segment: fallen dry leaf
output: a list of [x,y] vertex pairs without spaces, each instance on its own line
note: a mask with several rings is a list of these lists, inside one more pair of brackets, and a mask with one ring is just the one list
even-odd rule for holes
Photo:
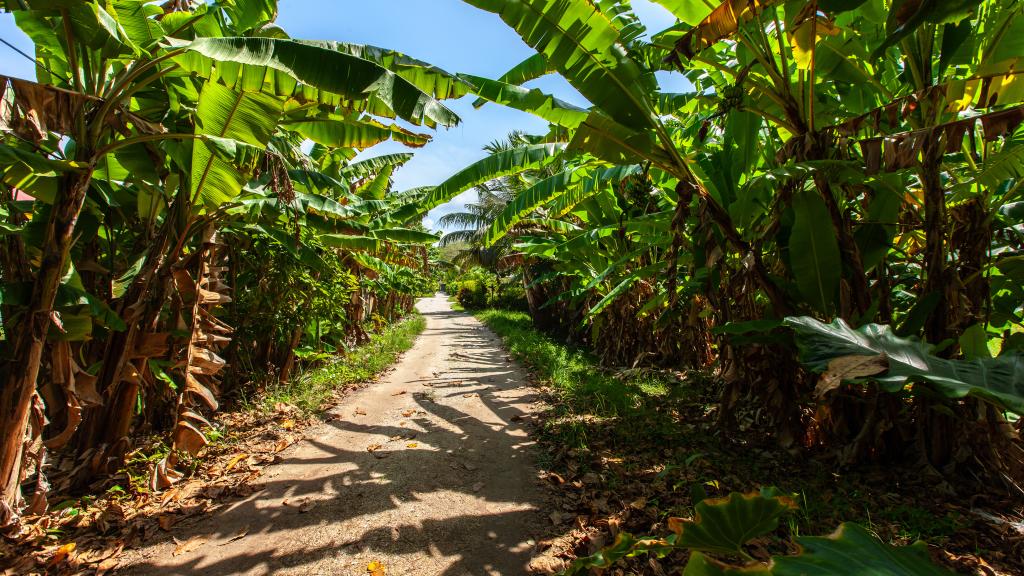
[[181,541],[176,538],[173,539],[176,545],[176,549],[172,552],[172,556],[176,556],[188,553],[197,549],[207,542],[206,537],[196,536],[185,541]]
[[290,430],[294,429],[296,424],[294,420],[292,419],[288,419],[281,423],[281,427],[286,430]]
[[356,408],[354,412],[354,415],[365,415],[367,414],[366,411],[361,408]]
[[274,448],[274,452],[281,452],[291,444],[287,439],[282,439],[277,442]]
[[884,354],[874,355],[875,356],[857,355],[852,355],[835,358],[829,363],[827,371],[821,375],[815,389],[815,396],[819,398],[830,391],[839,387],[843,380],[847,380],[879,374],[889,369],[888,357]]
[[382,448],[383,447],[380,443],[375,443],[367,447],[367,451],[372,453],[373,452]]
[[556,574],[565,569],[567,563],[563,560],[547,554],[531,559],[528,566],[528,571],[532,574]]
[[248,458],[248,454],[244,453],[239,453],[230,460],[225,467],[225,473],[231,470],[242,461]]
[[416,448],[418,445],[418,443],[412,442],[414,443],[409,443],[407,444],[407,448]]
[[249,531],[249,524],[240,529],[231,538],[224,542],[217,546],[223,546],[241,539],[246,536]]
[[555,482],[556,484],[560,485],[565,483],[565,479],[559,474],[554,472],[548,472],[541,477],[544,479],[551,480]]
[[180,488],[176,486],[173,487],[164,494],[161,500],[161,507],[166,505],[171,500],[177,501],[180,497]]
[[372,561],[367,566],[367,572],[372,576],[384,576],[386,575],[384,563],[377,561]]
[[103,576],[108,573],[112,571],[118,567],[120,562],[117,558],[109,558],[99,563],[96,567],[96,576]]
[[171,527],[177,522],[177,518],[172,515],[166,514],[158,517],[157,521],[160,528],[166,531],[170,531]]
[[58,548],[48,563],[49,566],[55,566],[67,560],[76,548],[76,543],[71,542]]
[[415,414],[416,410],[414,409],[408,409],[410,410],[403,411],[402,414],[403,417],[409,417]]
[[405,390],[401,390],[391,395],[393,396],[397,396],[406,394],[406,392]]

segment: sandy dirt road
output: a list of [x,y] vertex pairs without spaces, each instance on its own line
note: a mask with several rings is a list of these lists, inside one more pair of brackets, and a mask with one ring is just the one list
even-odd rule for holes
[[133,552],[123,574],[309,574],[366,576],[370,562],[383,562],[387,575],[524,575],[537,539],[543,535],[546,519],[526,418],[536,398],[522,370],[509,360],[498,338],[468,314],[453,312],[445,297],[422,298],[417,306],[427,319],[426,329],[400,363],[379,381],[349,396],[333,409],[330,421],[308,430],[306,439],[282,453],[283,461],[264,470],[264,490],[189,524],[174,526],[174,537],[181,541],[193,538],[206,540],[192,551],[173,555],[176,545],[170,539]]

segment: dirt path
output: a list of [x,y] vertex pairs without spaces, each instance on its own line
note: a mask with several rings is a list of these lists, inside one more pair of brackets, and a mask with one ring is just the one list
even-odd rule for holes
[[308,431],[306,440],[282,453],[283,462],[265,469],[265,490],[191,524],[173,528],[176,539],[206,538],[196,549],[176,555],[174,541],[154,544],[134,554],[127,574],[320,574],[366,576],[369,562],[383,562],[389,575],[521,575],[545,526],[542,497],[533,460],[533,446],[523,419],[536,399],[523,373],[502,350],[499,339],[468,314],[453,312],[445,297],[423,298],[417,306],[427,319],[427,328],[392,373],[347,398],[331,412],[332,420]]

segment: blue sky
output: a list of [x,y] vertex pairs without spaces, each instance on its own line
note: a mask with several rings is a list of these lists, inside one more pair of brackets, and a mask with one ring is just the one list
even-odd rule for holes
[[[495,15],[477,9],[458,0],[279,0],[279,24],[295,38],[334,40],[387,47],[431,63],[452,72],[461,72],[495,78],[531,54],[532,50]],[[490,104],[476,111],[471,105],[472,97],[445,102],[462,117],[462,124],[452,129],[438,129],[432,143],[416,152],[416,157],[395,174],[395,188],[399,190],[439,183],[468,164],[484,156],[483,146],[517,129],[535,133],[546,133],[546,123],[530,115]],[[646,0],[633,0],[634,9],[650,30],[656,32],[673,24],[675,20],[666,10]],[[29,78],[35,77],[32,64],[0,44],[0,74]],[[587,102],[570,86],[558,77],[550,76],[529,84],[575,104],[585,106]],[[0,14],[0,37],[32,54],[31,42],[15,27],[11,14]],[[431,212],[424,221],[428,228],[435,228],[437,219],[445,213],[457,210],[476,196],[471,191]],[[683,91],[686,83],[680,75],[662,73],[661,82],[665,91]],[[363,153],[367,156],[405,150],[399,144],[383,143]]]

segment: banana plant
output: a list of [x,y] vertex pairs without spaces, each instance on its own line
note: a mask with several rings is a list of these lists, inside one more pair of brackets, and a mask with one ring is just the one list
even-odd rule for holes
[[[1010,230],[1020,195],[1022,100],[1018,72],[1022,4],[1015,0],[956,2],[815,2],[791,1],[659,2],[679,19],[675,25],[647,37],[627,2],[466,0],[468,4],[497,15],[537,53],[496,80],[463,75],[480,100],[533,113],[552,125],[542,140],[567,142],[556,165],[566,169],[524,189],[474,235],[483,249],[532,219],[563,223],[519,239],[515,247],[536,273],[530,282],[552,307],[576,311],[558,315],[581,330],[611,363],[651,362],[692,367],[718,361],[729,377],[723,390],[723,424],[729,424],[741,398],[772,408],[763,420],[785,443],[803,435],[800,413],[808,400],[824,404],[835,422],[834,446],[857,446],[855,460],[869,453],[859,444],[893,423],[846,408],[876,401],[877,389],[814,397],[811,377],[793,378],[780,372],[798,371],[795,348],[780,340],[742,344],[725,332],[748,323],[776,322],[795,314],[859,325],[881,322],[936,343],[951,342],[940,354],[969,357],[1002,339],[1009,350],[1021,325],[1021,294],[1012,286],[1020,244]],[[585,109],[521,84],[552,72],[563,77],[591,103]],[[923,442],[935,467],[952,464],[953,447],[939,439],[968,436],[949,432]],[[681,95],[659,90],[657,73],[682,73],[694,90]],[[925,394],[915,418],[940,419],[927,429],[959,425],[928,406]],[[943,402],[942,410],[961,414],[960,423],[976,419],[970,402]],[[613,334],[641,333],[619,353],[606,353],[623,342],[600,340],[609,327]],[[982,464],[993,474],[1003,465],[995,447]],[[618,172],[631,166],[648,176],[644,186]],[[1002,420],[998,402],[982,408],[984,421]],[[535,168],[524,160],[515,172],[494,172],[506,178]],[[672,342],[660,356],[647,342]],[[638,324],[647,315],[659,321]]]
[[[23,439],[37,392],[55,399],[50,420],[65,421],[71,416],[56,399],[94,386],[103,402],[87,402],[77,433],[65,435],[79,451],[93,450],[97,454],[78,481],[113,464],[126,452],[140,394],[168,374],[149,363],[176,354],[164,323],[188,282],[174,282],[195,265],[205,230],[232,220],[239,209],[261,202],[293,213],[297,208],[328,233],[368,234],[373,212],[344,206],[366,178],[377,177],[375,196],[386,190],[381,167],[401,165],[407,156],[352,163],[356,151],[390,139],[417,148],[430,136],[394,125],[395,118],[429,128],[455,125],[460,119],[440,101],[468,93],[469,85],[455,76],[397,52],[352,44],[295,40],[273,24],[277,3],[246,0],[221,4],[150,4],[139,0],[48,2],[4,2],[36,47],[37,81],[3,78],[0,157],[4,205],[4,293],[23,294],[24,298],[4,298],[3,313],[0,473],[0,524],[12,520],[21,504],[20,484],[31,469],[41,473],[42,460],[26,461]],[[58,393],[41,386],[40,371],[60,340],[71,340],[78,355],[92,364],[73,370]],[[323,168],[330,196],[308,188],[294,198],[291,172],[313,173],[316,162]],[[277,205],[247,193],[252,182],[278,191]],[[307,157],[295,144],[306,137],[317,142],[313,157]],[[183,393],[205,397],[208,391],[192,385]],[[186,361],[183,374],[187,381],[192,364]]]

